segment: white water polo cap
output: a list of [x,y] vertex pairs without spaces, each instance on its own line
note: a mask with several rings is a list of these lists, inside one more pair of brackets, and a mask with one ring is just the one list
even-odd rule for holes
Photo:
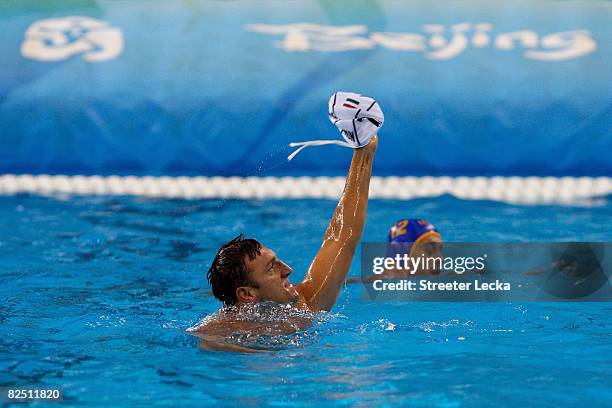
[[378,130],[384,124],[384,115],[377,101],[371,98],[355,93],[339,91],[333,94],[330,98],[328,105],[328,113],[330,121],[337,127],[345,141],[335,140],[320,140],[290,143],[290,147],[300,147],[287,158],[290,160],[306,147],[333,144],[351,148],[359,148],[367,145],[373,136],[377,134]]
[[367,145],[372,138],[383,124],[384,120],[384,116],[378,103],[373,99],[356,93],[344,92],[337,92],[329,99],[329,119],[339,130],[344,139],[353,147],[358,148]]

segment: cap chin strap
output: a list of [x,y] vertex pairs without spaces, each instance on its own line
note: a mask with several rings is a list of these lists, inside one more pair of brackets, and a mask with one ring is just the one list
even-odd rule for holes
[[314,141],[297,142],[293,142],[288,145],[291,147],[300,147],[292,153],[286,158],[290,161],[301,151],[307,147],[312,146],[320,146],[325,145],[334,144],[345,147],[352,148],[357,148],[357,147],[347,142],[338,140],[312,140]]

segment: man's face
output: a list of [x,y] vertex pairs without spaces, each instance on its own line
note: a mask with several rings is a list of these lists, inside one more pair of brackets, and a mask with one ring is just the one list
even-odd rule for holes
[[291,303],[296,301],[299,297],[298,293],[295,288],[290,282],[288,278],[292,271],[289,266],[277,258],[275,252],[266,247],[262,246],[260,254],[252,261],[246,257],[246,266],[249,272],[249,278],[252,282],[257,284],[258,288],[249,287],[249,292],[250,298],[245,300],[258,302],[263,301],[273,301],[279,303]]
[[[442,258],[442,241],[439,235],[433,235],[433,234],[426,237],[421,241],[412,249],[411,254],[413,256],[421,256],[421,255],[425,258]],[[438,274],[442,271],[436,268],[430,270],[422,269],[419,273]]]

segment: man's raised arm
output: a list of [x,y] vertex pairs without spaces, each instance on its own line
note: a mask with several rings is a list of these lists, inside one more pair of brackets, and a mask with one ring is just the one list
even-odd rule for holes
[[313,261],[303,282],[297,286],[297,290],[304,298],[308,307],[313,311],[326,310],[331,310],[336,301],[338,294],[348,272],[356,249],[361,237],[365,222],[373,160],[377,145],[377,138],[375,135],[365,147],[354,150],[353,156],[343,192],[329,225],[325,233],[322,246]]

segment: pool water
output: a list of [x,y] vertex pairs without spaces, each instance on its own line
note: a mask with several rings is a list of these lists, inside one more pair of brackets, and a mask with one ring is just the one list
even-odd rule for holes
[[[0,386],[59,387],[65,391],[64,405],[114,406],[143,405],[302,406],[310,403],[369,407],[398,405],[451,407],[484,405],[507,406],[609,405],[612,399],[612,306],[608,303],[365,303],[356,284],[344,289],[333,312],[316,315],[314,327],[296,334],[273,339],[276,352],[255,355],[204,351],[186,330],[219,308],[205,281],[205,273],[218,247],[241,231],[260,240],[294,268],[293,283],[300,280],[317,250],[335,204],[331,201],[305,200],[301,201],[149,200],[127,197],[44,197],[24,195],[0,198]],[[587,207],[547,206],[515,206],[485,201],[464,201],[447,196],[432,199],[370,202],[364,241],[385,241],[388,226],[403,217],[425,217],[437,225],[446,241],[512,242],[521,241],[612,241],[612,202],[605,198]],[[350,274],[359,277],[358,258]]]

